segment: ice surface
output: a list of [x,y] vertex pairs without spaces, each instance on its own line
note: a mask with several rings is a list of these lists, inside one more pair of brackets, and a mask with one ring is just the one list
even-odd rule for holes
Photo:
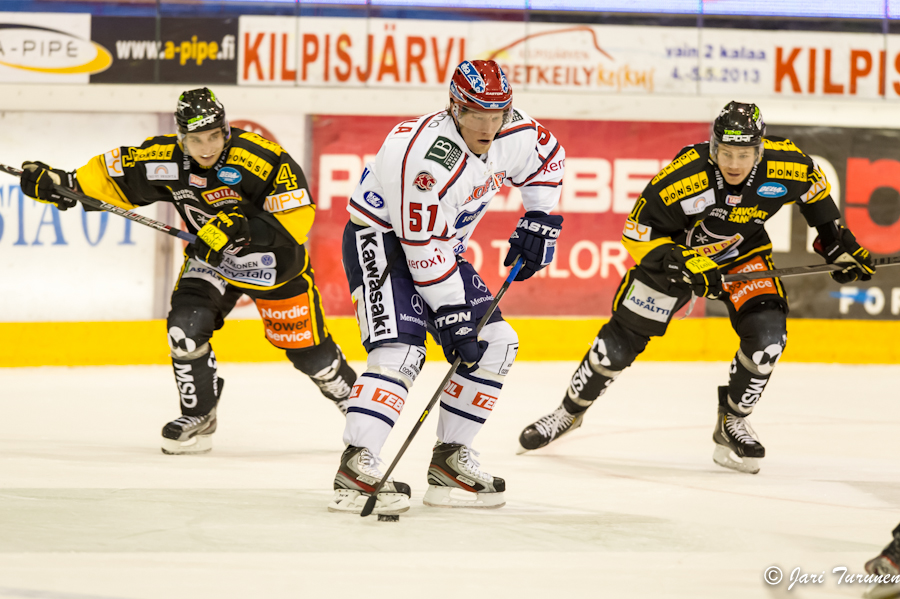
[[[780,365],[751,422],[768,450],[758,475],[738,474],[712,463],[716,386],[727,381],[727,363],[638,363],[625,372],[587,416],[583,427],[548,448],[522,456],[514,455],[520,429],[558,405],[574,363],[517,363],[486,427],[476,441],[484,470],[507,479],[507,506],[499,510],[468,511],[427,508],[421,504],[437,415],[431,415],[394,474],[413,487],[413,508],[393,525],[325,510],[342,446],[343,417],[288,361],[255,365],[219,363],[226,384],[212,453],[198,456],[165,456],[159,450],[159,429],[179,412],[169,367],[0,369],[0,597],[55,599],[237,599],[315,597],[449,597],[774,598],[860,597],[862,585],[837,584],[831,568],[843,565],[856,574],[888,541],[900,517],[900,413],[897,406],[900,366]],[[390,462],[446,370],[447,364],[430,363],[418,381],[382,457]],[[794,567],[815,575],[825,571],[825,584],[786,586]],[[763,571],[774,564],[785,570],[785,582],[773,587],[763,583]]]

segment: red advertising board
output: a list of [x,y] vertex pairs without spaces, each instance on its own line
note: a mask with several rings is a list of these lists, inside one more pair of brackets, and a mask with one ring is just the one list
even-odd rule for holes
[[[626,270],[633,264],[620,242],[625,218],[645,185],[685,145],[706,139],[709,128],[707,123],[687,123],[545,120],[541,123],[554,133],[566,149],[566,170],[559,210],[565,219],[554,263],[527,282],[515,286],[504,299],[503,313],[514,316],[608,316],[615,291]],[[394,124],[411,117],[326,116],[313,117],[312,130],[313,153],[309,182],[319,207],[309,246],[327,311],[334,315],[352,315],[352,306],[341,263],[340,240],[347,219],[346,200],[357,182],[366,161],[371,160]],[[491,289],[498,290],[507,271],[502,265],[511,232],[523,210],[517,189],[504,187],[478,226],[465,257],[474,264]],[[698,302],[692,315],[704,315],[703,302]]]

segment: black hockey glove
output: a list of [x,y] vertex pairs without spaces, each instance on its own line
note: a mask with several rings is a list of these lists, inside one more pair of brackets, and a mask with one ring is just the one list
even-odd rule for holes
[[448,362],[453,362],[458,356],[462,363],[470,367],[481,359],[488,347],[488,342],[479,340],[476,335],[477,324],[472,310],[468,305],[445,306],[436,312],[434,321],[438,334],[440,343]]
[[232,206],[220,212],[203,226],[197,233],[198,239],[195,243],[195,249],[196,257],[215,267],[220,266],[225,252],[234,252],[250,243],[250,229],[248,220],[239,206]]
[[857,280],[868,281],[876,271],[870,253],[858,243],[851,231],[843,226],[839,226],[831,234],[820,232],[813,244],[814,251],[824,257],[827,263],[847,265],[843,270],[830,272],[831,276],[837,283],[844,284]]
[[563,217],[559,215],[549,215],[539,211],[528,211],[518,222],[516,229],[509,240],[510,248],[504,262],[504,266],[512,266],[517,256],[522,255],[524,264],[514,280],[519,281],[526,280],[551,263],[555,252],[557,240],[560,234]]
[[58,169],[54,169],[41,162],[26,161],[22,165],[22,174],[20,178],[20,185],[24,194],[40,202],[51,204],[63,211],[76,206],[77,202],[61,195],[55,190],[54,185],[61,185],[75,190],[75,182],[72,174]]
[[663,268],[669,281],[676,284],[687,284],[695,295],[712,299],[716,299],[724,293],[723,281],[717,264],[710,259],[699,255],[695,250],[681,245],[677,245],[668,252],[663,262]]

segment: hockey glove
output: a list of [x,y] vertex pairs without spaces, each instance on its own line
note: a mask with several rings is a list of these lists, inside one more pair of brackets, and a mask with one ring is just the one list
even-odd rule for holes
[[58,169],[53,169],[44,163],[27,161],[22,164],[22,174],[20,180],[20,185],[24,194],[38,201],[56,206],[59,210],[63,211],[76,206],[77,202],[61,195],[56,190],[54,185],[61,185],[72,189],[76,188],[72,174]]
[[250,227],[247,219],[239,206],[232,206],[220,212],[203,226],[197,233],[198,239],[195,243],[195,251],[198,258],[215,267],[220,265],[226,252],[235,253],[240,248],[250,244]]
[[453,362],[458,356],[462,363],[470,367],[481,359],[488,347],[488,342],[479,340],[476,335],[476,321],[472,310],[468,305],[445,306],[437,311],[434,320],[441,346],[448,362]]
[[710,259],[699,255],[695,250],[681,245],[675,245],[664,258],[663,267],[669,281],[676,284],[687,284],[695,295],[712,299],[716,299],[724,293],[722,277],[718,269],[718,265]]
[[868,281],[876,271],[870,253],[866,249],[859,245],[851,231],[843,226],[839,226],[835,237],[828,242],[823,239],[822,232],[818,235],[813,244],[814,251],[824,257],[827,263],[832,264],[848,265],[843,270],[831,272],[831,276],[837,283],[844,284],[857,280]]
[[551,263],[555,252],[557,240],[560,234],[563,217],[559,215],[549,215],[539,211],[528,211],[518,222],[516,229],[509,240],[510,248],[504,262],[504,266],[512,266],[518,255],[522,255],[524,264],[514,280],[519,281],[526,280]]

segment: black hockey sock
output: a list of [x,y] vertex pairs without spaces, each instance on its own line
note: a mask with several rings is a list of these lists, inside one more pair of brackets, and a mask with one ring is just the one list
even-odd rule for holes
[[183,415],[196,416],[208,414],[217,404],[220,392],[214,353],[210,347],[209,353],[191,360],[184,360],[173,357],[172,360],[175,377],[180,397],[181,411]]
[[597,398],[601,396],[619,373],[609,370],[602,366],[592,364],[591,355],[595,348],[591,348],[586,354],[571,377],[566,396],[563,401],[564,408],[571,414],[578,414],[588,409]]
[[730,379],[727,390],[727,408],[736,415],[743,417],[750,414],[759,400],[772,374],[762,374],[749,370],[741,358],[740,350],[732,362]]
[[300,350],[287,350],[286,354],[296,368],[308,376],[319,388],[323,395],[335,402],[342,401],[348,397],[357,378],[356,374],[346,361],[342,353],[330,336],[318,345],[311,348]]

